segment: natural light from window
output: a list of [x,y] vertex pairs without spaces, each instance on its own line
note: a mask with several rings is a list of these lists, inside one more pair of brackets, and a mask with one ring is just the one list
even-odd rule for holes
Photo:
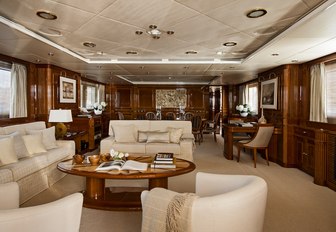
[[10,70],[8,70],[0,68],[0,117],[3,118],[7,118],[9,117],[10,97],[11,96],[10,93],[11,87],[10,89],[11,81],[11,74]]

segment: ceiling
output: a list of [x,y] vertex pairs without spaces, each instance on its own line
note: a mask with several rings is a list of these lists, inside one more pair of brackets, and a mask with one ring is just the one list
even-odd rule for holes
[[[124,84],[128,83],[139,84],[179,84],[220,85],[241,83],[256,78],[257,74],[282,64],[301,63],[336,52],[336,0],[327,1],[315,0],[256,0],[252,1],[240,0],[104,0],[97,1],[82,0],[0,0],[0,53],[34,63],[56,65],[79,73],[87,78],[106,83]],[[246,13],[254,9],[265,9],[267,14],[259,18],[247,18]],[[41,10],[50,12],[58,17],[54,20],[48,20],[38,17],[36,13]],[[160,33],[159,40],[147,32],[158,33],[150,29],[150,25],[156,25]],[[82,44],[86,42],[94,43],[96,47],[87,47]],[[235,46],[222,46],[228,42],[236,42]],[[198,54],[185,54],[194,51]]]

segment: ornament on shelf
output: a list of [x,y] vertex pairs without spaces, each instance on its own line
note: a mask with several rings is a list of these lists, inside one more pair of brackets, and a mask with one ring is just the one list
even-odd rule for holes
[[261,107],[261,116],[258,121],[259,124],[266,124],[267,122],[267,121],[264,116],[263,111],[263,107]]

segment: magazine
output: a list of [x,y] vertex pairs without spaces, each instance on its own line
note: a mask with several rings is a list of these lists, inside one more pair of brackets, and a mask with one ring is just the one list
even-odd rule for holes
[[173,160],[174,155],[172,154],[174,153],[158,153],[157,155],[156,153],[155,160]]
[[132,160],[126,160],[128,161],[120,160],[114,160],[112,161],[104,162],[99,165],[96,169],[96,171],[100,171],[117,170],[131,170],[146,171],[149,164]]

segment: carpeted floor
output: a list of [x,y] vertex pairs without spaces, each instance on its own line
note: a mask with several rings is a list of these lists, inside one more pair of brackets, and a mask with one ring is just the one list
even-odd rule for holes
[[[199,171],[206,172],[228,174],[250,174],[259,176],[265,179],[268,184],[268,197],[264,228],[264,232],[329,232],[336,231],[336,192],[324,187],[313,184],[313,178],[298,169],[293,169],[283,168],[271,161],[269,167],[264,160],[258,156],[257,169],[253,168],[253,164],[249,155],[243,154],[239,164],[236,160],[230,161],[225,159],[222,154],[223,150],[223,139],[218,135],[218,143],[214,142],[213,137],[209,135],[205,135],[205,141],[199,145],[197,143],[194,154],[196,169],[193,173],[171,178],[169,180],[169,189],[181,192],[190,192],[194,191],[194,183],[195,173]],[[97,210],[83,208],[80,232],[87,232],[96,231],[103,232],[107,231],[122,232],[135,232],[140,231],[141,225],[141,212],[117,212]],[[49,189],[39,194],[24,204],[23,206],[28,206],[40,204],[54,200],[71,193],[81,190],[85,183],[84,179],[76,176],[68,175]]]

